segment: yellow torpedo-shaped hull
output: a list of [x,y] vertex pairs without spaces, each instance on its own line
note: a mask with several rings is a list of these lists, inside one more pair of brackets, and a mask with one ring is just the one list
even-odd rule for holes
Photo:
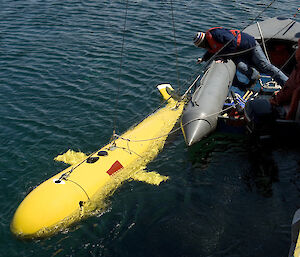
[[[145,166],[150,161],[155,157],[162,148],[169,132],[170,132],[182,112],[183,106],[182,102],[178,104],[171,97],[165,107],[160,109],[148,117],[136,126],[117,138],[111,143],[105,146],[87,158],[80,162],[69,167],[41,184],[28,194],[16,211],[11,224],[11,229],[14,234],[20,237],[27,237],[32,238],[48,236],[89,215],[95,208],[97,201],[115,190],[124,181],[128,179],[138,179],[138,174]],[[164,85],[159,88],[165,99],[169,98]],[[142,177],[143,181],[147,180],[144,173]]]

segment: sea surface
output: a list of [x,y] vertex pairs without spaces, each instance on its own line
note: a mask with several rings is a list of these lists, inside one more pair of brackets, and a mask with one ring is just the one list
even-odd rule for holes
[[299,0],[256,1],[226,0],[134,0],[125,1],[113,0],[89,1],[27,0],[20,1],[0,0],[0,145],[0,256],[6,257],[37,256],[170,257],[280,257],[287,256],[290,244],[290,226],[294,212],[300,207],[300,151],[298,146],[283,145],[254,149],[242,135],[215,133],[193,147],[187,149],[181,131],[169,137],[163,150],[148,166],[148,171],[156,171],[171,178],[159,186],[138,182],[125,182],[109,199],[109,208],[101,215],[92,217],[50,238],[33,241],[22,241],[14,237],[10,231],[10,224],[15,210],[30,190],[66,167],[63,163],[54,162],[54,158],[70,149],[90,154],[109,142],[114,128],[119,135],[161,106],[162,100],[155,86],[161,83],[171,83],[175,89],[183,93],[202,70],[195,60],[205,52],[194,47],[192,42],[195,32],[217,26],[242,29],[254,21],[276,16],[292,17],[299,5]]

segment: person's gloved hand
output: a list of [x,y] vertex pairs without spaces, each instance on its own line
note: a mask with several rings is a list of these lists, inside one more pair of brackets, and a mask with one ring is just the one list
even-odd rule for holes
[[197,60],[197,64],[201,64],[199,63],[203,62],[203,58],[199,57]]

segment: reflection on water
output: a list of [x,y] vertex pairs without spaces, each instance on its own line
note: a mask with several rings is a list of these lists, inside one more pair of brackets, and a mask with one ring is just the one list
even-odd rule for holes
[[216,132],[200,141],[200,142],[189,147],[189,155],[191,163],[195,166],[199,165],[203,168],[206,168],[211,160],[213,153],[220,152],[225,152],[231,149],[235,149],[243,146],[244,140],[243,136],[231,134],[225,134]]
[[268,197],[272,197],[272,185],[274,182],[278,182],[278,168],[273,158],[272,149],[271,147],[267,145],[253,144],[252,142],[248,142],[248,146],[249,160],[251,164],[251,168],[249,171],[249,173],[244,175],[244,180],[247,185],[252,192],[255,187],[256,191],[263,196]]

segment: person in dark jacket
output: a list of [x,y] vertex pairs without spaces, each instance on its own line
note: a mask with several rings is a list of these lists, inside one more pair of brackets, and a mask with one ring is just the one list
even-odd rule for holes
[[202,58],[198,58],[198,63],[209,60],[215,54],[220,57],[224,57],[232,59],[235,63],[238,69],[242,74],[246,75],[249,80],[248,87],[254,84],[260,76],[259,72],[269,75],[282,87],[288,78],[283,72],[269,62],[255,38],[248,34],[237,30],[231,30],[220,27],[215,28],[212,28],[205,32],[198,32],[194,38],[194,43],[196,47],[204,48],[208,50]]
[[296,65],[282,89],[270,99],[270,103],[275,107],[279,106],[288,105],[290,104],[290,108],[289,111],[286,116],[286,119],[294,119],[298,106],[300,99],[300,38],[298,41],[298,47],[295,54],[296,60]]

